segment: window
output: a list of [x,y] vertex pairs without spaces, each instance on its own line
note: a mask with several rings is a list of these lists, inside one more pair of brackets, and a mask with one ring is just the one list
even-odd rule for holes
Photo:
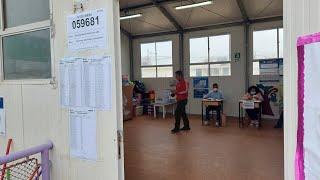
[[0,35],[2,40],[3,72],[3,79],[6,80],[39,79],[47,79],[51,78],[51,65],[50,20],[50,9],[49,0],[30,0],[26,1],[14,0],[3,0],[3,7],[4,19],[2,19],[4,23],[3,30],[0,31]]
[[260,73],[260,66],[259,64],[260,60],[283,58],[283,28],[277,28],[275,29],[266,30],[258,31],[254,31],[253,34],[253,75],[259,75]]
[[212,36],[208,37],[194,38],[190,39],[190,77],[203,76],[231,76],[230,41],[230,35],[220,35],[218,36]]
[[165,41],[163,42],[159,42],[145,43],[140,45],[141,49],[141,74],[142,78],[157,78],[173,77],[172,56],[172,41]]

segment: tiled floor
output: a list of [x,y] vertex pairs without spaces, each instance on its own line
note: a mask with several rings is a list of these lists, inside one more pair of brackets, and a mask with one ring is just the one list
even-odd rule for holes
[[227,127],[220,128],[201,126],[201,122],[200,117],[196,116],[190,117],[191,126],[192,130],[187,133],[181,133],[177,135],[170,134],[170,130],[173,126],[174,121],[172,117],[165,119],[154,119],[153,117],[143,116],[130,121],[125,122],[125,172],[126,180],[283,180],[283,135],[282,130],[273,129],[273,122],[264,122],[262,129],[258,130],[254,128],[247,127],[243,129],[238,129],[236,118],[229,118]]

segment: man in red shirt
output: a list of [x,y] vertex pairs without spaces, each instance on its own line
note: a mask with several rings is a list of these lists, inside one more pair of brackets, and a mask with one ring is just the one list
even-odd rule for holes
[[[182,71],[178,71],[175,73],[176,77],[177,81],[178,81],[176,85],[176,89],[174,92],[176,96],[177,104],[177,106],[175,112],[175,125],[174,129],[172,129],[171,133],[178,133],[180,130],[185,131],[189,131],[190,129],[189,121],[186,112],[186,106],[188,102],[188,84],[184,79],[183,73]],[[180,121],[182,116],[182,118],[184,123],[184,127],[180,129]]]

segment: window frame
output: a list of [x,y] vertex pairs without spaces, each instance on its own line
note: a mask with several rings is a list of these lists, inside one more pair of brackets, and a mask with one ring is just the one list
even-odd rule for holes
[[[252,68],[251,74],[253,75],[251,76],[260,76],[260,65],[259,66],[259,74],[255,74],[253,73],[254,67],[253,63],[258,63],[260,64],[260,61],[268,60],[281,59],[280,56],[280,44],[279,33],[279,29],[283,29],[283,27],[281,26],[278,26],[274,27],[265,29],[261,29],[253,30],[252,33],[252,55],[251,53],[252,60],[251,64]],[[273,30],[276,29],[277,31],[277,57],[264,59],[254,59],[254,55],[253,57],[254,51],[254,40],[253,36],[254,32],[262,31]]]
[[[190,70],[192,65],[207,65],[208,71],[208,75],[206,76],[198,76],[201,77],[228,77],[232,76],[232,41],[232,37],[231,33],[223,33],[219,34],[211,34],[203,36],[198,36],[190,37],[189,40],[189,77],[199,77],[197,76],[191,76],[191,72]],[[210,59],[210,37],[221,36],[225,36],[223,35],[228,35],[229,37],[229,61],[225,61],[211,62]],[[205,38],[203,37],[207,38],[208,42],[208,47],[207,62],[195,63],[191,63],[191,52],[190,54],[191,49],[191,45],[190,40],[192,39],[201,38]],[[211,75],[211,70],[210,66],[216,64],[230,64],[230,75],[212,76]]]
[[[48,20],[41,21],[17,26],[8,28],[5,28],[4,1],[0,0],[0,55],[0,83],[3,84],[34,84],[39,85],[44,84],[42,85],[49,84],[54,80],[56,75],[55,69],[54,52],[54,48],[53,39],[54,35],[53,20],[53,9],[52,0],[48,0],[49,2],[49,13],[50,15]],[[33,32],[37,31],[41,31],[39,30],[49,30],[50,34],[50,45],[51,77],[47,79],[22,79],[6,80],[4,76],[4,63],[3,42],[3,38],[6,37],[16,35]]]
[[[143,42],[139,43],[140,53],[140,77],[143,79],[154,79],[169,78],[173,78],[173,70],[174,72],[173,65],[173,40],[169,39],[165,40],[155,41],[151,41]],[[163,65],[157,65],[158,61],[157,60],[157,43],[161,43],[162,42],[171,42],[171,55],[172,59],[171,64]],[[155,50],[156,56],[155,54],[156,65],[142,65],[141,60],[142,59],[141,52],[141,45],[144,44],[148,44],[150,43],[154,43],[155,45]],[[172,67],[172,76],[170,77],[158,77],[158,67]],[[156,76],[154,77],[143,77],[142,74],[142,68],[155,68],[156,70]]]

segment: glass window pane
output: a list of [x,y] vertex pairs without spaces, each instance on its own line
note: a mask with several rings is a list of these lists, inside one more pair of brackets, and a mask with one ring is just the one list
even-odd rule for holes
[[49,29],[45,29],[47,30],[43,30],[5,37],[3,39],[3,46],[4,68],[4,77],[6,80],[21,79],[46,79],[51,77],[51,66],[50,43],[50,33]]
[[283,28],[280,28],[279,31],[279,58],[283,58],[283,47],[284,45],[283,40],[284,42],[283,37]]
[[8,28],[37,22],[47,20],[50,18],[50,11],[49,0],[4,0],[5,27]]
[[277,58],[277,29],[271,29],[273,30],[255,31],[253,34],[253,59],[260,59]]
[[207,76],[208,76],[208,66],[207,64],[205,65],[190,65],[190,76],[192,77]]
[[157,70],[157,77],[173,77],[173,67],[171,66],[169,67],[158,67]]
[[155,78],[156,76],[156,67],[144,67],[146,68],[141,68],[141,72],[142,78]]
[[208,37],[204,37],[202,38],[196,38],[190,39],[190,63],[201,63],[208,62]]
[[172,63],[172,43],[171,41],[167,41],[165,42],[157,42],[156,45],[156,51],[157,51],[156,55],[157,65],[171,65]]
[[260,63],[258,62],[253,62],[253,75],[260,75]]
[[222,64],[210,64],[210,76],[231,76],[231,64],[229,63],[226,63]]
[[145,44],[141,44],[141,65],[144,66],[149,66],[156,65],[156,56],[155,47],[155,43],[147,43]]
[[209,48],[210,62],[217,62],[230,61],[230,35],[223,35],[219,36],[213,36],[209,38]]

